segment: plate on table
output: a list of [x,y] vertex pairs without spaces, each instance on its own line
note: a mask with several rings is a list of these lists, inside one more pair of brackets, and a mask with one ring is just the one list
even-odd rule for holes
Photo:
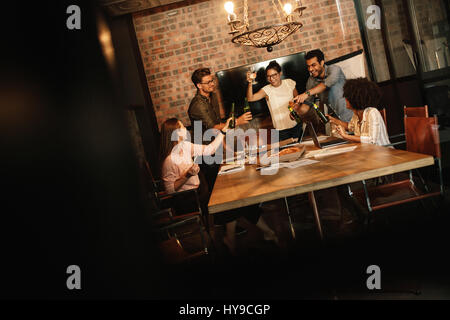
[[[277,152],[272,152],[272,150],[267,153],[267,154],[260,158],[260,164],[263,165],[269,165],[278,162],[288,162],[297,160],[304,155],[305,151],[305,146],[299,144],[297,145],[286,148],[283,148],[283,149]],[[278,159],[275,158],[278,157]]]

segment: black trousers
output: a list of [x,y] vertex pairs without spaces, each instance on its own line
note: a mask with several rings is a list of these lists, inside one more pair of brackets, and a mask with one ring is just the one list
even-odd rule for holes
[[292,128],[283,130],[278,130],[279,137],[279,141],[282,141],[291,138],[296,138],[300,139],[301,135],[302,137],[303,130],[302,125],[301,123],[297,123],[297,125]]
[[[226,211],[214,214],[214,225],[224,225],[235,220],[240,217],[243,217],[251,223],[255,225],[258,221],[261,214],[262,209],[257,205],[249,206]],[[211,192],[208,190],[213,188],[208,188],[206,179],[200,171],[199,177],[200,179],[200,185],[198,189],[198,192],[202,209],[205,215],[206,213],[205,219],[208,220],[209,213],[207,208]],[[217,175],[217,173],[214,178],[214,182]]]
[[203,175],[205,179],[206,185],[207,183],[207,188],[211,194],[219,169],[220,169],[220,164],[212,164],[210,165],[203,163],[199,165],[200,167],[201,172]]
[[262,209],[257,205],[248,206],[231,210],[226,211],[214,214],[214,223],[217,225],[223,225],[233,221],[240,217],[244,217],[248,221],[253,224],[257,223],[260,217]]

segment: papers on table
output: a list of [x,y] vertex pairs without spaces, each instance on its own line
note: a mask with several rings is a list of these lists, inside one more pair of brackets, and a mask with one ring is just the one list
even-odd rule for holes
[[275,163],[270,166],[261,168],[261,174],[264,175],[270,175],[276,173],[277,170],[281,168],[288,168],[292,169],[312,164],[319,162],[320,161],[309,159],[302,159],[297,161],[287,162]]
[[218,173],[219,175],[233,173],[238,172],[244,170],[245,167],[244,164],[230,164],[226,165],[223,165],[220,169]]
[[358,146],[351,146],[349,147],[339,147],[316,150],[314,150],[310,151],[305,154],[305,158],[309,158],[313,157],[318,158],[348,152],[352,151]]
[[282,163],[281,162],[282,167],[293,168],[295,168],[308,165],[319,162],[320,161],[308,159],[302,159],[300,160],[290,162]]
[[231,158],[227,158],[222,160],[222,164],[241,164],[246,163],[244,162],[248,160],[248,156],[242,151],[238,152],[235,152],[233,156]]
[[284,147],[288,147],[286,146],[297,144],[298,138],[290,138],[285,140],[284,140],[277,142],[279,143],[274,143],[267,145],[263,145],[259,147],[259,152],[262,152],[267,151],[273,149]]

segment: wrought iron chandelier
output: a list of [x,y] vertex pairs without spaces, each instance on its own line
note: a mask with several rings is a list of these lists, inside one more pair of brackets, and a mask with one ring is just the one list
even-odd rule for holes
[[[281,0],[277,0],[278,4],[281,9],[279,10],[274,0],[272,2],[274,8],[279,18],[286,21],[285,23],[277,24],[260,28],[251,31],[248,19],[248,0],[244,0],[244,6],[243,23],[239,20],[234,12],[234,5],[232,1],[227,1],[225,4],[225,9],[228,13],[228,25],[230,26],[230,30],[229,34],[233,35],[232,42],[238,44],[260,48],[266,47],[269,52],[273,51],[273,46],[281,42],[290,35],[295,32],[303,26],[302,22],[293,21],[293,15],[295,14],[301,17],[306,7],[303,6],[301,0],[295,0],[295,9],[289,1],[283,7]],[[284,16],[284,17],[281,16],[280,10]]]

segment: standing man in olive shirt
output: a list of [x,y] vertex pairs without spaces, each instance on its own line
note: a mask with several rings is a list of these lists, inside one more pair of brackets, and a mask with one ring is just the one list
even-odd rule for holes
[[[220,130],[224,128],[226,120],[222,121],[217,94],[214,92],[216,88],[216,84],[214,75],[212,75],[209,68],[202,68],[194,71],[191,78],[193,83],[197,90],[197,92],[190,104],[188,110],[188,114],[192,125],[194,125],[194,121],[202,121],[202,129],[205,130],[214,128]],[[200,167],[207,181],[209,189],[212,190],[220,165],[216,164],[209,165],[203,162]],[[238,126],[249,122],[252,118],[251,112],[247,112],[236,119],[236,126]]]
[[[214,128],[220,130],[225,126],[225,121],[221,121],[219,104],[217,94],[214,92],[216,88],[215,78],[211,73],[209,68],[202,68],[194,71],[191,79],[197,89],[197,93],[191,102],[188,111],[189,116],[192,125],[196,121],[202,121],[202,126],[204,130]],[[236,126],[248,123],[252,118],[251,112],[247,112],[236,119]]]

